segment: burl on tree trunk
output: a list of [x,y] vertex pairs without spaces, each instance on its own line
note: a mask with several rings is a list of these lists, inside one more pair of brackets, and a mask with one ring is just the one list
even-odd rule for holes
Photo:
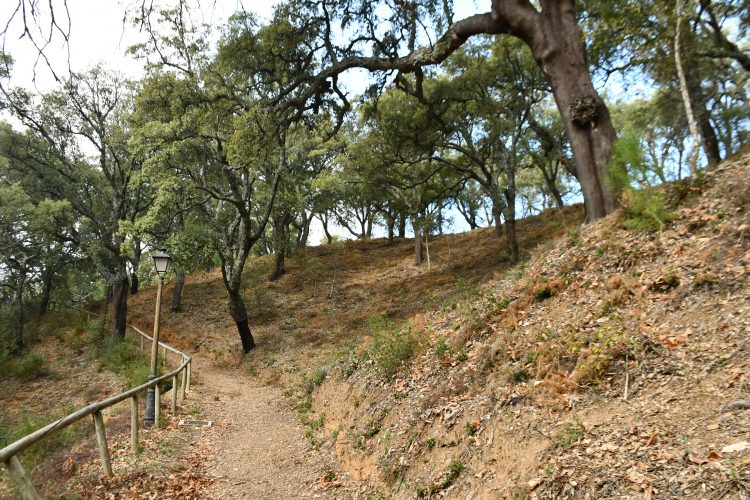
[[[532,30],[527,26],[520,27],[524,32],[519,35],[530,47],[537,62],[550,81],[554,97],[568,135],[576,165],[576,174],[582,189],[586,210],[586,220],[590,222],[603,217],[614,211],[618,207],[617,194],[607,181],[607,173],[615,137],[615,133],[607,107],[593,88],[588,68],[582,34],[578,27],[573,0],[559,1],[544,1],[542,10],[535,16]],[[493,4],[493,15],[497,4],[508,3],[495,0]]]

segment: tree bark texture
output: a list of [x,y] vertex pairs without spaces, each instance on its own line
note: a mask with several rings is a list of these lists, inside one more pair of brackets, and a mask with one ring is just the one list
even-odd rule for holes
[[280,249],[275,252],[275,262],[273,271],[269,277],[269,281],[275,281],[279,279],[284,274],[285,270],[285,253],[284,249]]
[[399,215],[398,228],[398,237],[401,238],[405,238],[406,234],[406,230],[407,218],[405,213],[401,212]]
[[54,269],[51,267],[46,267],[42,274],[42,290],[39,307],[39,318],[43,318],[48,309],[53,285]]
[[129,290],[129,282],[126,275],[113,284],[112,290],[113,302],[113,313],[112,334],[120,338],[124,338],[127,325],[127,302]]
[[718,137],[716,132],[711,122],[710,112],[708,109],[705,94],[701,85],[701,78],[695,65],[689,65],[685,71],[685,77],[688,91],[688,95],[702,139],[702,147],[707,159],[709,166],[717,164],[721,162],[721,156]]
[[176,278],[175,285],[173,291],[171,308],[172,312],[178,312],[181,306],[181,302],[185,279],[185,273],[182,269],[176,273]]
[[395,222],[393,218],[389,216],[387,218],[386,216],[387,234],[387,240],[389,244],[393,243],[394,237]]
[[131,274],[130,281],[130,294],[133,295],[137,294],[139,290],[139,280],[137,274],[134,270]]
[[[536,19],[535,28],[529,33],[527,28],[520,36],[530,47],[537,62],[550,81],[554,98],[566,129],[576,164],[576,173],[582,189],[586,211],[586,220],[590,222],[603,217],[614,211],[618,207],[617,194],[606,180],[615,134],[608,109],[593,87],[588,68],[582,34],[578,25],[573,0],[548,1],[541,1],[542,10]],[[509,1],[493,0],[493,13],[504,4],[517,3]]]
[[506,201],[504,210],[506,245],[509,257],[512,262],[517,262],[520,254],[518,244],[516,233],[516,214],[515,210],[516,194],[514,189],[507,189],[504,194]]
[[504,205],[498,196],[497,198],[493,197],[491,200],[492,204],[492,217],[494,224],[494,231],[497,238],[502,238],[502,216]]
[[413,219],[414,243],[414,259],[415,265],[419,266],[424,262],[425,258],[425,245],[424,238],[421,227],[417,221]]
[[275,262],[274,269],[269,277],[269,281],[276,281],[283,275],[285,271],[284,267],[288,236],[288,227],[291,217],[288,213],[277,214],[273,218],[273,244],[275,256]]
[[684,0],[677,0],[675,3],[675,24],[674,49],[675,64],[678,76],[680,91],[688,123],[689,128],[693,141],[693,147],[689,161],[690,173],[693,176],[697,170],[699,143],[697,122],[694,115],[687,82],[682,62],[681,49],[682,6]]
[[244,353],[247,353],[255,347],[255,342],[249,326],[246,307],[242,298],[241,298],[239,290],[228,290],[229,294],[229,312],[236,324],[241,341]]
[[24,291],[26,284],[26,275],[25,271],[21,271],[17,280],[16,295],[16,322],[15,349],[16,353],[20,353],[23,349],[25,344],[25,314]]

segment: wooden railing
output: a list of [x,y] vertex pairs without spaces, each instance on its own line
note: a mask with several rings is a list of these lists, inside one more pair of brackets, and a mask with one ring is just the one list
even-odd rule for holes
[[[168,353],[176,354],[180,359],[179,366],[172,371],[139,386],[99,402],[92,403],[29,434],[5,447],[0,450],[0,461],[5,464],[20,494],[23,499],[40,499],[29,477],[22,466],[18,455],[37,442],[90,415],[93,416],[96,437],[104,473],[108,478],[113,476],[102,411],[123,401],[130,400],[131,418],[131,448],[133,453],[138,453],[138,396],[153,386],[155,390],[155,411],[154,426],[159,428],[161,393],[160,382],[172,379],[171,412],[176,415],[178,379],[181,379],[180,389],[182,402],[190,388],[191,366],[191,357],[160,341],[158,346],[164,349],[163,363],[166,364]],[[140,338],[140,350],[151,345],[152,337],[132,326],[128,329]],[[80,309],[87,314],[88,320],[92,315],[103,317],[102,315]],[[79,308],[62,305],[74,309]],[[145,340],[149,342],[146,347]]]

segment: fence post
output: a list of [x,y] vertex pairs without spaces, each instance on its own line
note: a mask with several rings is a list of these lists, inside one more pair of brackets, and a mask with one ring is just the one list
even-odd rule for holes
[[137,455],[138,449],[138,396],[136,395],[131,398],[131,445],[133,453]]
[[113,475],[107,444],[105,429],[101,411],[97,411],[93,415],[98,446],[102,462],[105,475],[111,478]]
[[32,483],[26,474],[19,459],[15,455],[6,461],[6,465],[15,484],[23,500],[41,500]]
[[172,391],[171,410],[173,415],[176,415],[177,411],[177,387],[178,379],[177,375],[174,375],[172,379]]
[[144,349],[144,337],[139,332],[140,340],[140,350],[143,351]]
[[154,422],[155,428],[159,428],[160,414],[160,401],[161,391],[159,382],[155,386],[155,408]]
[[186,374],[187,381],[186,384],[186,391],[188,391],[188,393],[190,389],[191,375],[191,366],[192,360],[189,360],[186,369],[187,369]]
[[[186,386],[187,376],[187,365],[182,371],[182,375],[181,394],[181,399],[184,403],[185,397]],[[186,361],[183,355],[182,364]]]

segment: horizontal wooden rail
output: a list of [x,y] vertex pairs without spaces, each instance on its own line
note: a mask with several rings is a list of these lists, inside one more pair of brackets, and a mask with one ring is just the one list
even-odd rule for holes
[[18,454],[48,435],[58,431],[90,415],[103,410],[139,394],[151,387],[155,386],[159,383],[175,376],[190,365],[191,361],[191,357],[186,357],[187,359],[176,369],[168,373],[129,390],[99,402],[93,403],[77,411],[59,419],[37,430],[1,449],[0,450],[0,462],[5,462],[12,456]]
[[[152,387],[156,388],[156,410],[160,408],[160,397],[159,383],[171,379],[173,391],[171,409],[176,414],[177,377],[182,373],[181,394],[183,401],[190,385],[191,357],[159,341],[159,347],[176,354],[180,357],[181,362],[177,368],[161,376],[136,387],[101,401],[90,404],[35,431],[0,449],[0,463],[5,463],[23,499],[35,499],[40,498],[18,459],[18,455],[28,448],[46,437],[59,431],[88,416],[93,415],[97,440],[103,464],[105,475],[112,477],[112,473],[102,413],[103,410],[123,401],[130,400],[131,404],[132,450],[137,452],[137,414],[138,408],[137,399],[140,394]],[[152,338],[131,325],[132,331],[152,342]],[[79,310],[88,314],[101,315],[75,307],[57,303],[57,305]]]

